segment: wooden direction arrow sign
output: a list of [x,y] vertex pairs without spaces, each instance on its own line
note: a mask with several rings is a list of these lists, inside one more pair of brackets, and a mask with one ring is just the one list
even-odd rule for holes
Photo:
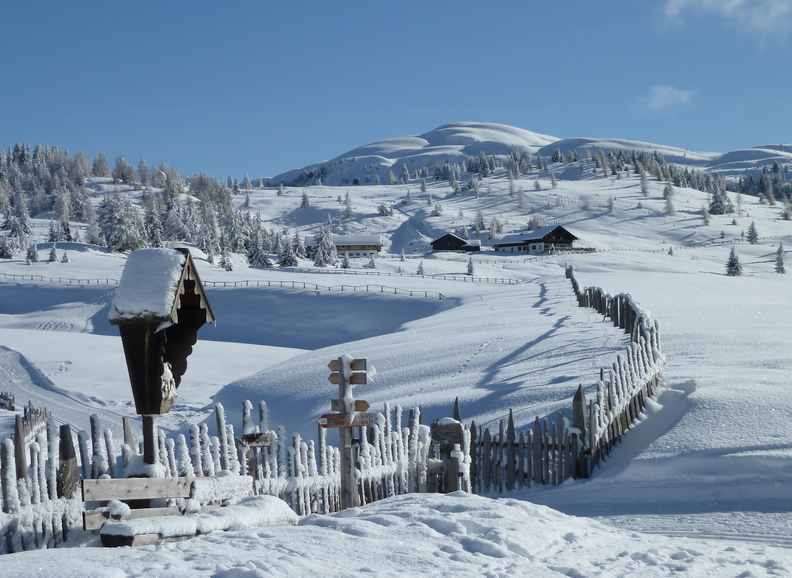
[[263,447],[272,445],[272,432],[261,432],[259,433],[244,434],[240,439],[241,443],[250,447]]
[[355,413],[351,423],[348,423],[346,415],[339,413],[332,414],[324,414],[319,419],[320,426],[326,428],[338,428],[353,427],[370,426],[375,423],[377,414],[371,413]]
[[[347,377],[347,383],[351,385],[363,385],[367,384],[367,373],[353,373]],[[339,385],[341,381],[341,377],[340,373],[333,372],[329,375],[328,379],[330,383],[334,384]]]
[[[359,412],[367,412],[370,406],[368,402],[364,400],[354,400],[354,411]],[[331,402],[331,411],[336,412],[344,412],[344,405],[342,400],[332,399]]]
[[[364,357],[360,359],[353,359],[351,363],[351,371],[367,371],[367,361]],[[328,363],[328,367],[331,371],[336,372],[340,372],[341,368],[340,361],[339,359],[333,359]]]

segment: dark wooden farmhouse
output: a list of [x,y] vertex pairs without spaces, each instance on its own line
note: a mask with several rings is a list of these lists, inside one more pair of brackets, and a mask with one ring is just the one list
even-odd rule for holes
[[447,233],[431,242],[432,250],[434,252],[449,251],[463,251],[468,252],[480,250],[480,240],[469,241],[452,233]]
[[557,251],[572,250],[574,242],[579,239],[561,225],[553,225],[533,230],[526,233],[507,236],[494,243],[493,248],[497,253],[513,253],[542,254]]

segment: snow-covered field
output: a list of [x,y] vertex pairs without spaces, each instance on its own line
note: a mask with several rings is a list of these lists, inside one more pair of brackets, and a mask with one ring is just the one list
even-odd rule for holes
[[744,577],[788,576],[792,570],[792,550],[765,545],[658,536],[614,529],[587,519],[567,516],[556,511],[518,499],[495,500],[471,495],[414,494],[396,497],[329,516],[313,515],[301,520],[299,525],[224,532],[173,543],[129,549],[83,548],[76,557],[67,549],[28,552],[5,557],[0,563],[9,576],[77,578],[180,577],[253,578],[323,576],[478,576],[587,577],[641,576]]
[[[577,384],[592,387],[599,371],[625,343],[625,335],[590,311],[577,307],[562,268],[573,263],[580,283],[629,292],[659,319],[667,361],[666,384],[646,420],[630,433],[592,480],[523,493],[514,500],[428,496],[402,497],[329,518],[310,518],[297,527],[213,535],[157,548],[117,552],[84,550],[106,576],[167,575],[251,576],[362,573],[365,568],[382,575],[414,574],[592,576],[738,576],[791,575],[790,553],[755,542],[787,546],[792,519],[792,398],[787,394],[792,373],[792,280],[773,272],[774,252],[781,240],[792,248],[792,223],[779,218],[780,209],[743,197],[744,216],[715,216],[704,226],[700,212],[707,194],[677,188],[674,215],[665,215],[661,183],[651,181],[649,198],[642,196],[637,178],[560,180],[555,190],[541,173],[517,180],[525,199],[509,195],[506,176],[499,174],[482,181],[481,192],[453,195],[446,183],[431,183],[427,195],[419,192],[418,184],[352,187],[353,218],[342,220],[344,187],[307,187],[311,208],[299,209],[303,189],[249,191],[250,205],[268,224],[312,234],[331,216],[349,232],[382,232],[389,252],[377,260],[377,271],[413,274],[422,258],[426,274],[465,274],[466,255],[419,256],[439,232],[470,224],[479,209],[487,222],[497,216],[507,233],[521,229],[532,214],[562,223],[599,252],[541,258],[506,257],[484,252],[473,257],[476,276],[517,280],[519,284],[500,285],[404,275],[374,276],[249,269],[240,259],[231,273],[196,259],[206,281],[279,280],[361,288],[368,284],[444,294],[444,300],[374,291],[333,293],[298,288],[234,287],[208,289],[219,324],[202,329],[168,427],[177,429],[204,417],[207,403],[221,400],[235,421],[243,399],[267,399],[274,423],[313,436],[318,415],[327,411],[334,389],[326,380],[326,361],[344,352],[367,357],[378,369],[377,381],[356,391],[376,408],[385,403],[422,406],[427,420],[447,414],[454,397],[461,398],[463,419],[494,425],[513,407],[519,428],[538,416],[567,407]],[[0,371],[22,401],[52,405],[57,417],[85,426],[88,414],[97,412],[114,427],[134,411],[119,339],[105,319],[112,289],[36,282],[17,284],[0,280]],[[0,273],[118,280],[126,257],[75,246],[69,264],[0,261]],[[36,574],[31,553],[0,560],[0,567],[44,577],[53,563],[68,576],[68,555],[56,551],[39,554],[40,573]],[[725,277],[725,261],[734,243],[746,273],[738,278]],[[761,238],[757,246],[742,243],[741,234],[755,220]],[[378,216],[377,206],[404,200],[409,188],[412,201],[399,204],[392,216]],[[546,504],[567,513],[601,518],[608,526],[534,506],[527,501]],[[323,553],[354,548],[356,562]],[[429,200],[442,203],[442,215],[429,216]],[[679,534],[714,538],[710,541],[680,539]],[[633,529],[671,536],[643,535]]]

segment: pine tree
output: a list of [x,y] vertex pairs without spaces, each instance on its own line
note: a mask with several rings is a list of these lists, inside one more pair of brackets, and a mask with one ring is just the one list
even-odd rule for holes
[[641,172],[640,181],[641,192],[644,197],[649,197],[649,192],[648,181],[646,173],[642,168]]
[[351,266],[348,256],[348,253],[344,252],[342,256],[342,262],[341,267],[344,269],[349,269]]
[[315,253],[314,262],[314,266],[321,267],[329,265],[335,265],[337,261],[337,253],[333,236],[333,234],[329,226],[325,226],[321,230]]
[[298,261],[296,256],[294,250],[292,243],[288,242],[283,242],[283,248],[279,256],[279,263],[280,267],[294,267],[298,265]]
[[35,244],[31,243],[27,249],[26,256],[26,260],[30,262],[38,262],[38,255],[37,250]]
[[376,263],[373,255],[371,255],[369,260],[367,264],[366,263],[365,268],[372,269],[376,269]]
[[70,260],[66,251],[64,249],[64,251],[61,258],[61,263],[63,263],[65,264],[70,262]]
[[344,209],[343,216],[346,220],[352,218],[353,214],[353,209],[350,196],[348,192],[346,192],[344,200]]
[[467,274],[471,276],[475,275],[474,274],[474,264],[471,256],[468,258],[467,267]]
[[303,190],[301,201],[300,208],[306,208],[310,207],[310,202],[309,198],[307,194],[307,191]]
[[93,175],[97,177],[110,177],[110,171],[109,166],[106,159],[102,153],[98,153],[93,162],[92,171]]
[[420,261],[418,266],[416,272],[417,275],[422,276],[425,274],[424,271],[423,261]]
[[705,225],[709,225],[710,223],[710,213],[707,207],[705,205],[701,210],[702,217],[704,226]]
[[48,259],[48,262],[53,263],[53,262],[57,262],[57,254],[54,244],[50,251]]
[[401,262],[405,262],[406,261],[404,249],[402,248],[400,255],[400,260]]
[[534,189],[537,193],[538,192],[542,190],[539,180],[535,180],[534,183]]
[[673,186],[669,183],[667,183],[663,191],[663,198],[666,200],[673,198],[673,197],[675,193]]
[[732,247],[726,266],[726,274],[729,276],[738,276],[742,275],[742,267],[740,263],[739,259],[734,248]]
[[426,180],[424,177],[421,181],[420,186],[420,192],[425,194],[427,191]]
[[758,231],[754,221],[752,221],[749,227],[747,234],[747,239],[750,244],[754,245],[758,243],[759,237]]
[[478,210],[475,217],[474,226],[478,231],[482,231],[486,230],[486,225],[482,211]]
[[11,259],[13,255],[10,244],[5,236],[0,236],[0,259]]
[[673,201],[671,196],[670,196],[666,198],[666,199],[664,211],[666,215],[671,216],[676,214],[676,211],[674,206]]
[[557,181],[555,175],[555,174],[552,170],[550,174],[551,178],[551,188],[555,189],[556,187],[557,189]]
[[776,252],[775,268],[775,272],[779,274],[785,274],[784,252],[782,243],[780,243]]

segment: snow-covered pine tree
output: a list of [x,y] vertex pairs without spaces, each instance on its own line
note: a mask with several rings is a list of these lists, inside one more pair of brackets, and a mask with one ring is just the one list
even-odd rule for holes
[[367,264],[366,263],[365,268],[372,269],[376,269],[376,263],[373,255],[371,255],[369,260]]
[[710,213],[706,205],[701,209],[701,213],[704,225],[709,225],[710,223]]
[[405,262],[406,258],[405,257],[405,253],[403,248],[402,247],[400,254],[400,260],[401,262]]
[[552,171],[550,172],[551,180],[551,188],[555,189],[556,187],[557,189],[557,182],[554,171]]
[[738,257],[734,248],[732,246],[730,253],[726,266],[726,274],[729,276],[738,276],[742,275],[742,267]]
[[427,192],[426,179],[424,178],[422,178],[420,185],[420,192],[425,194]]
[[309,208],[310,206],[310,201],[308,196],[307,191],[303,190],[301,200],[300,208]]
[[542,190],[541,187],[539,180],[535,180],[534,183],[534,190],[538,192]]
[[351,266],[348,256],[346,252],[342,254],[341,265],[341,267],[345,269],[349,269]]
[[467,274],[471,276],[475,275],[474,274],[474,264],[471,256],[468,258],[467,267]]
[[780,243],[776,252],[775,267],[775,272],[779,274],[785,274],[785,270],[784,253],[783,245],[784,244]]
[[673,247],[669,247],[667,254],[670,256],[673,256],[674,254]]
[[64,250],[62,254],[61,260],[61,263],[66,264],[70,262],[67,251]]
[[474,227],[479,231],[483,231],[487,229],[486,225],[482,211],[478,210],[476,214],[474,222]]
[[10,244],[5,236],[0,236],[0,259],[12,259],[13,255]]
[[425,274],[424,271],[423,261],[420,261],[416,271],[416,274],[422,276]]
[[38,262],[38,255],[35,243],[29,243],[26,254],[26,259],[32,263],[34,262]]
[[648,197],[649,193],[648,180],[646,172],[645,172],[642,167],[640,175],[640,188],[641,192],[644,197]]
[[57,252],[55,247],[54,244],[49,253],[48,260],[48,262],[52,263],[57,262]]
[[353,209],[351,199],[349,193],[350,192],[346,192],[344,200],[344,206],[343,217],[346,219],[351,219],[353,215]]
[[325,226],[321,230],[314,259],[314,265],[320,267],[336,264],[338,258],[332,231],[329,226]]
[[280,267],[296,267],[298,263],[297,257],[295,253],[294,248],[291,242],[285,242],[282,244],[283,248],[279,256],[279,263]]
[[666,197],[664,211],[665,215],[671,216],[677,214],[673,203],[672,196]]
[[750,244],[754,245],[758,243],[759,237],[758,231],[755,224],[755,221],[752,221],[749,227],[747,234],[747,239]]
[[664,188],[663,193],[663,198],[666,200],[673,198],[675,192],[674,188],[671,183],[667,183]]

